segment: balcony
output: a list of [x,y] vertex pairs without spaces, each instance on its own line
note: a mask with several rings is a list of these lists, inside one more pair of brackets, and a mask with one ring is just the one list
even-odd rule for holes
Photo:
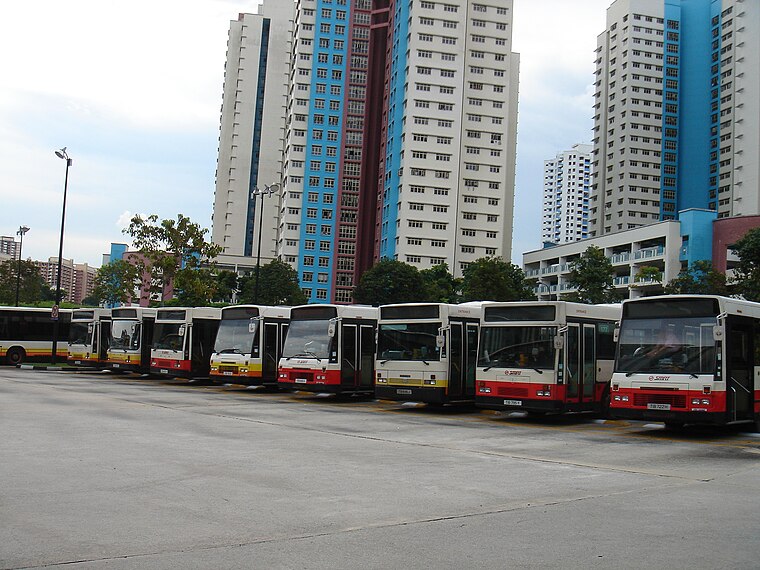
[[630,282],[630,276],[620,276],[622,277],[618,277],[614,278],[613,282],[614,286],[627,286]]
[[618,264],[625,263],[629,262],[631,256],[630,252],[622,252],[624,253],[615,254],[610,257],[611,262],[613,265]]
[[634,259],[638,260],[643,259],[648,259],[656,257],[662,257],[664,254],[664,246],[657,246],[659,247],[648,248],[637,251],[634,255]]

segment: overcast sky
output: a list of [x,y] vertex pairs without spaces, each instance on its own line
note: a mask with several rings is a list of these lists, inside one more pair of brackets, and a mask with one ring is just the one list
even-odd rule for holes
[[[23,258],[44,259],[57,256],[65,165],[53,152],[66,145],[73,162],[69,177],[64,252],[64,257],[98,266],[111,243],[126,241],[121,231],[133,213],[156,213],[163,219],[181,213],[210,229],[226,41],[229,24],[241,12],[256,12],[258,0],[133,0],[126,2],[95,0],[8,0],[0,3],[0,218],[0,235],[14,235],[21,224],[31,227],[24,240]],[[591,142],[592,78],[596,36],[604,29],[605,11],[611,0],[514,0],[514,50],[521,54],[516,197],[513,261],[521,265],[521,253],[540,247],[542,161],[578,142]]]

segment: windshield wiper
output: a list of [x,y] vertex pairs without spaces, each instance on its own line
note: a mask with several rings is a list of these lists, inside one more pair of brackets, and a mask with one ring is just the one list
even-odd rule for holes
[[544,370],[542,370],[538,368],[533,368],[535,371],[541,374],[545,373],[542,371]]
[[306,351],[302,353],[298,353],[291,356],[286,357],[286,360],[290,360],[291,358],[295,358],[307,356],[311,358],[313,358],[317,360],[322,360],[322,358],[317,355],[316,354],[311,352]]
[[243,354],[243,353],[240,349],[236,348],[228,348],[218,351],[219,354],[227,354],[232,353],[239,354]]

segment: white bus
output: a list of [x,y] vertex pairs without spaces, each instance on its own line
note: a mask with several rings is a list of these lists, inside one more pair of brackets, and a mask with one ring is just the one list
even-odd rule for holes
[[374,394],[375,337],[378,314],[378,309],[374,307],[346,305],[313,304],[291,308],[290,325],[279,365],[279,383],[280,388],[339,394]]
[[589,305],[560,301],[526,301],[497,303],[486,301],[483,305],[476,377],[476,404],[487,408],[524,410],[535,414],[592,411],[604,414],[609,404],[609,386],[614,360],[614,331],[621,312],[621,305]]
[[757,422],[760,418],[760,303],[715,296],[675,295],[643,298],[625,301],[618,337],[618,350],[612,384],[611,415],[618,418],[662,421],[671,426],[678,427],[686,423],[697,423],[722,425],[743,422]]
[[112,309],[111,332],[107,354],[108,367],[114,370],[118,370],[145,373],[150,372],[150,356],[156,312],[155,308],[135,307],[120,307]]
[[107,352],[110,336],[111,310],[106,308],[85,308],[81,309],[74,309],[72,313],[68,344],[68,361],[70,365],[99,368],[107,366]]
[[[30,360],[46,360],[52,357],[52,343],[55,321],[51,320],[51,308],[5,307],[0,307],[0,361],[14,366]],[[71,315],[71,309],[59,309],[59,338],[64,339],[68,338]],[[58,344],[56,351],[58,357],[65,359],[67,355],[67,350]]]
[[197,307],[187,308],[169,307],[157,309],[151,351],[150,372],[157,374],[185,378],[208,377],[212,350],[220,320],[221,308]]
[[482,302],[460,304],[428,303],[393,304],[381,306],[378,329],[375,396],[380,399],[438,404],[474,402],[475,392],[475,367],[477,355],[477,346]]
[[278,366],[289,324],[290,308],[252,305],[239,305],[222,308],[221,323],[217,334],[211,359],[211,376],[213,380],[240,384],[255,385],[278,386]]

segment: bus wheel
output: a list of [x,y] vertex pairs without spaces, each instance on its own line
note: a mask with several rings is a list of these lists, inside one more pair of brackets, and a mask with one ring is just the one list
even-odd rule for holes
[[23,348],[17,347],[11,347],[6,353],[6,357],[8,364],[15,366],[20,364],[24,362],[25,358],[25,352]]
[[600,410],[600,414],[603,419],[611,419],[610,410],[610,403],[611,401],[609,389],[607,389],[603,394],[601,401]]
[[676,421],[666,421],[664,426],[668,429],[675,430],[679,430],[683,428],[684,426],[684,422]]

